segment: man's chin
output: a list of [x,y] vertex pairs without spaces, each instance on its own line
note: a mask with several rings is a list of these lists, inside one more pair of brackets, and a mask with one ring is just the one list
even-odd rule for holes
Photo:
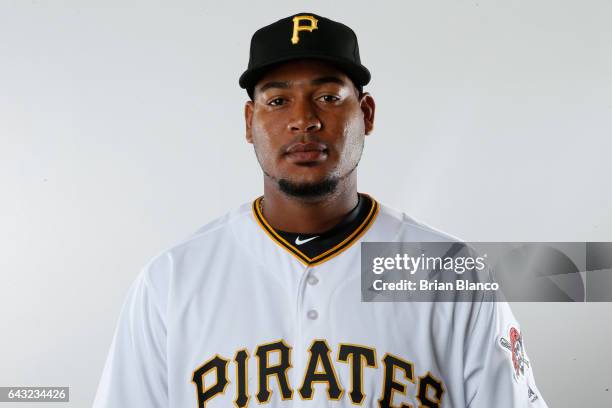
[[302,199],[315,199],[327,196],[335,192],[339,183],[339,179],[335,178],[326,178],[322,180],[314,182],[298,182],[286,179],[278,179],[278,186],[280,191],[289,196]]

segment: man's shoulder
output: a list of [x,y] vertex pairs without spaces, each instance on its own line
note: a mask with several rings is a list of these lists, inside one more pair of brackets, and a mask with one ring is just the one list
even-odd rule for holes
[[236,225],[241,225],[249,221],[252,217],[252,202],[246,202],[239,205],[233,209],[201,226],[196,228],[194,232],[182,240],[167,248],[163,253],[175,254],[191,247],[197,247],[201,250],[208,245],[214,243],[218,244],[220,239],[227,238],[231,238],[234,234],[233,229],[237,228]]
[[464,242],[459,238],[436,228],[402,211],[396,209],[390,206],[379,203],[380,208],[377,221],[381,229],[386,229],[393,232],[395,236],[391,241],[399,241],[446,242]]
[[241,204],[237,207],[221,216],[211,221],[196,229],[194,233],[184,241],[187,242],[209,235],[213,235],[217,232],[219,232],[237,222],[243,221],[252,215],[252,202],[246,202]]
[[174,269],[176,262],[186,257],[191,257],[189,259],[210,257],[213,252],[218,253],[220,243],[226,242],[228,247],[235,236],[236,223],[242,225],[250,219],[251,215],[251,203],[247,202],[197,228],[192,234],[168,247],[159,252],[148,261],[143,270],[145,280],[152,281],[156,280],[155,275],[167,275],[169,271]]

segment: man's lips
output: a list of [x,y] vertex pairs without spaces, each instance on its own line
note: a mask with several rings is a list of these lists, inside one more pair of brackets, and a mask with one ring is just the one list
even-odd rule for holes
[[327,150],[327,146],[325,144],[316,142],[308,142],[304,143],[296,143],[292,144],[284,151],[288,154],[298,152],[302,152],[319,151],[321,152]]
[[327,152],[328,150],[326,144],[315,142],[309,142],[305,143],[295,143],[289,146],[285,151],[285,155],[288,159],[290,161],[294,163],[304,163],[322,161],[326,159],[328,155]]

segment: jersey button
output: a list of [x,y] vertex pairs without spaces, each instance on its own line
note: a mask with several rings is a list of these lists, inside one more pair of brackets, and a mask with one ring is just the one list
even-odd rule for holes
[[308,319],[312,320],[316,320],[318,317],[318,312],[315,310],[309,310],[307,313],[307,315]]
[[320,281],[313,275],[309,275],[307,279],[307,283],[311,285],[315,285]]

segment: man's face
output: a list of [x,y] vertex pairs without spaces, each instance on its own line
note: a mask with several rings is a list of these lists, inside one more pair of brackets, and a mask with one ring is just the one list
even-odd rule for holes
[[360,96],[349,77],[331,65],[316,60],[298,60],[283,64],[271,70],[260,79],[255,88],[254,99],[245,105],[246,135],[247,141],[253,144],[257,158],[266,177],[275,182],[286,193],[298,196],[321,196],[334,191],[336,185],[354,171],[360,159],[364,143],[364,136],[370,133],[373,127],[374,111],[374,100],[367,94]]

